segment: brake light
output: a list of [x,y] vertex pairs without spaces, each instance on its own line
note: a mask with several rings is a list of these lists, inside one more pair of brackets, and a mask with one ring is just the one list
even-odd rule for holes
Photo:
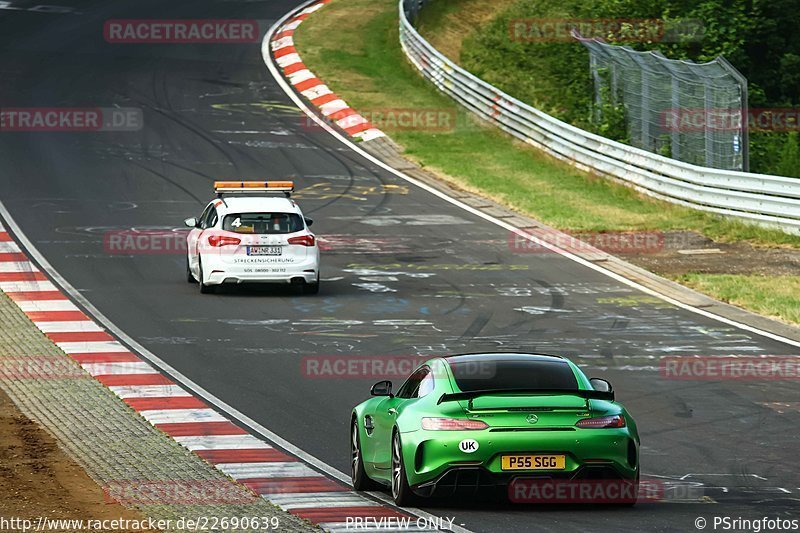
[[315,237],[312,235],[303,235],[305,236],[293,237],[288,239],[287,243],[294,245],[300,245],[304,246],[311,247],[315,246]]
[[480,430],[485,429],[489,426],[485,422],[478,420],[443,418],[426,418],[428,417],[422,419],[422,427],[424,430],[445,431],[470,430]]
[[209,235],[208,240],[209,244],[213,247],[219,247],[233,245],[239,245],[241,241],[239,238],[221,235]]
[[625,417],[618,415],[609,416],[583,419],[577,422],[576,426],[582,428],[621,428],[626,426]]

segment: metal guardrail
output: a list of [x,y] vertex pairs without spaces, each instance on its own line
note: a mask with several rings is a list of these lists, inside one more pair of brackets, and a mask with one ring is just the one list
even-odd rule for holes
[[466,71],[440,53],[418,33],[407,17],[414,17],[426,2],[421,0],[399,0],[401,45],[408,59],[437,88],[478,116],[520,139],[583,170],[603,175],[652,196],[674,203],[800,234],[800,179],[776,176],[720,170],[688,164],[614,141],[567,124],[516,99]]

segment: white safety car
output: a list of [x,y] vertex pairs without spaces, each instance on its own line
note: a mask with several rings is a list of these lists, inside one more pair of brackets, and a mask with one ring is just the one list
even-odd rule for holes
[[187,238],[188,249],[186,272],[188,283],[199,283],[201,293],[208,293],[223,284],[260,283],[281,283],[297,285],[307,294],[318,294],[320,282],[320,256],[316,236],[307,229],[314,221],[304,217],[300,207],[290,198],[295,186],[292,181],[231,182],[214,182],[217,198],[209,203],[199,218],[186,218],[185,223],[191,230]]

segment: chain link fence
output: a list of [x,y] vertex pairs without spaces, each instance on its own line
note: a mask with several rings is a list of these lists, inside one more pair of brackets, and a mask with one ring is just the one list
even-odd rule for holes
[[691,61],[671,60],[656,51],[640,52],[625,46],[610,45],[597,38],[584,38],[574,29],[571,35],[583,44],[590,52],[590,66],[595,88],[595,121],[609,119],[602,114],[613,112],[621,106],[628,138],[627,142],[633,146],[695,165],[725,170],[749,171],[747,108],[748,104],[747,81],[723,56],[702,65]]

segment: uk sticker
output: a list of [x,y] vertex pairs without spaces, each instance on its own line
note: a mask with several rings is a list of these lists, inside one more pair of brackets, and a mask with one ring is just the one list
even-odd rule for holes
[[462,452],[467,453],[472,453],[476,451],[479,447],[478,442],[473,439],[464,439],[459,444],[459,448]]

